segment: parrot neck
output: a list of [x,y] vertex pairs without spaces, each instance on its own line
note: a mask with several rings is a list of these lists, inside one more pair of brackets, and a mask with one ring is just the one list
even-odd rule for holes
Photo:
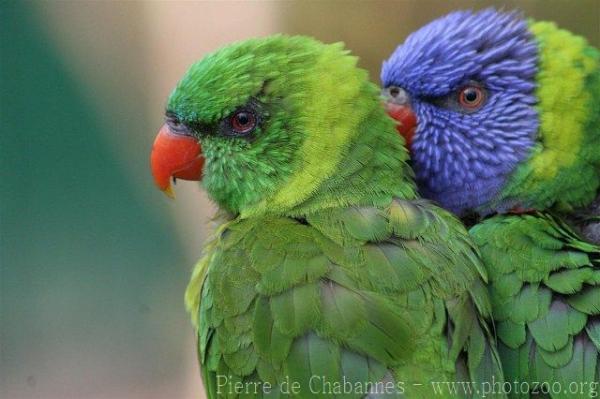
[[381,103],[379,88],[369,81],[367,71],[356,67],[357,57],[346,56],[341,43],[329,46],[310,66],[310,74],[304,74],[302,95],[294,100],[303,117],[296,127],[302,131],[303,140],[294,154],[293,165],[289,174],[272,192],[257,202],[241,207],[239,214],[243,217],[266,215],[264,214],[298,217],[323,209],[356,205],[380,204],[394,197],[409,199],[416,197],[412,171],[407,165],[408,153],[392,119],[387,115]]
[[[412,179],[412,171],[404,160],[406,151],[398,134],[394,131],[389,134],[392,142],[399,142],[400,146],[390,142],[384,145],[373,143],[379,140],[370,134],[361,135],[362,140],[357,143],[350,149],[347,157],[341,161],[336,173],[324,181],[316,192],[290,210],[285,214],[295,217],[307,215],[325,209],[338,207],[357,206],[387,206],[392,198],[407,199],[416,199],[416,186]],[[370,152],[367,156],[364,151]]]
[[583,39],[548,22],[537,22],[530,25],[540,48],[536,95],[538,102],[537,107],[540,117],[540,124],[537,137],[538,145],[534,147],[528,159],[517,168],[498,197],[490,206],[494,209],[503,208],[498,206],[506,203],[539,210],[552,208],[557,210],[570,212],[574,209],[583,208],[594,200],[600,187],[600,82],[600,53]]
[[[386,116],[377,99],[372,110],[363,115],[359,123],[353,127],[355,132],[351,141],[341,151],[338,160],[329,173],[324,176],[308,176],[319,180],[319,184],[311,191],[302,196],[292,197],[290,202],[277,202],[269,199],[241,212],[242,217],[254,216],[260,214],[274,214],[291,217],[301,217],[325,209],[352,206],[387,206],[392,198],[409,199],[416,199],[416,189],[412,170],[407,163],[408,154],[401,136],[397,134],[392,120]],[[308,162],[315,163],[328,163],[329,159],[313,159]],[[302,177],[306,177],[305,168],[296,172]],[[297,193],[301,193],[304,188],[300,187]]]

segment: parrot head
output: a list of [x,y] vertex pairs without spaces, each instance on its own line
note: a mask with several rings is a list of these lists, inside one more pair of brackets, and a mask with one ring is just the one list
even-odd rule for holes
[[598,169],[591,175],[585,195],[574,188],[582,166],[577,159],[582,150],[586,118],[580,111],[590,107],[589,97],[584,94],[585,81],[598,64],[585,48],[585,41],[557,28],[553,24],[528,22],[518,13],[487,9],[479,12],[464,11],[454,12],[432,22],[410,35],[383,64],[381,77],[388,113],[399,122],[397,128],[409,143],[417,184],[422,195],[438,202],[444,207],[460,215],[476,212],[482,215],[519,209],[543,209],[561,201],[568,205],[580,204],[590,199],[598,184]]
[[534,96],[537,50],[526,23],[514,14],[500,14],[490,9],[480,13],[456,12],[436,20],[409,36],[383,65],[382,78],[389,114],[399,120],[398,130],[411,142],[411,152],[418,185],[424,196],[436,200],[443,206],[459,214],[468,209],[475,208],[490,200],[501,188],[516,166],[523,161],[533,146],[538,125]]
[[[368,82],[366,71],[356,68],[356,58],[348,55],[341,44],[326,45],[308,37],[289,37],[279,35],[235,43],[213,53],[191,66],[169,97],[166,109],[166,121],[157,136],[151,155],[151,167],[157,187],[171,195],[171,179],[200,180],[210,197],[223,209],[235,214],[254,214],[267,211],[285,213],[310,201],[314,205],[329,201],[341,201],[345,193],[341,184],[335,183],[336,175],[345,169],[351,170],[368,165],[368,160],[350,149],[357,147],[360,140],[379,140],[392,150],[383,151],[392,158],[388,161],[401,167],[407,156],[391,122],[380,105],[377,87]],[[372,135],[363,134],[365,130],[379,130]],[[367,195],[369,190],[356,186]]]

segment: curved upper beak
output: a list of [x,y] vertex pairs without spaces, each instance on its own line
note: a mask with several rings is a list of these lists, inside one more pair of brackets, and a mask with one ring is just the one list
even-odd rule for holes
[[385,107],[388,115],[398,122],[396,126],[397,130],[405,139],[407,148],[410,149],[413,141],[417,126],[417,118],[410,105],[410,99],[408,94],[404,89],[394,86],[390,86],[382,90],[382,95],[385,102]]
[[167,124],[164,124],[159,131],[154,142],[150,158],[151,162],[151,170],[156,185],[169,197],[174,198],[174,193],[171,184],[171,180],[175,181],[177,178],[185,180],[193,180],[197,181],[201,180],[204,163],[201,146],[197,139],[191,136],[176,133],[171,130]]

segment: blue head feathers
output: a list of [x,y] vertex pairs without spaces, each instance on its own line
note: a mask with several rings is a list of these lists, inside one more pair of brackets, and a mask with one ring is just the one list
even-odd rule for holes
[[517,13],[503,13],[489,9],[479,12],[455,12],[434,21],[409,36],[383,65],[381,77],[384,87],[403,90],[417,118],[418,123],[412,146],[413,163],[418,183],[423,196],[433,199],[448,209],[460,214],[474,208],[486,213],[485,205],[501,190],[511,173],[527,156],[533,147],[538,126],[538,117],[534,107],[537,47],[526,21]]

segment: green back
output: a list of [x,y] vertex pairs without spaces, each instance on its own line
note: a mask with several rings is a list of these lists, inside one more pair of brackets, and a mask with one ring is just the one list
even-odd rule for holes
[[[584,241],[559,219],[548,214],[537,213],[530,215],[497,215],[473,227],[470,232],[478,245],[490,277],[490,292],[499,340],[499,349],[507,381],[548,384],[551,398],[590,397],[599,393],[600,365],[600,248]],[[519,198],[526,207],[571,213],[574,209],[588,204],[597,197],[600,180],[600,54],[583,39],[546,22],[532,22],[530,27],[538,42],[540,59],[537,80],[537,92],[540,121],[537,143],[530,158],[517,169],[502,194],[502,199]],[[527,393],[518,395],[513,393],[513,397],[530,397]]]
[[[391,380],[398,393],[417,398],[434,396],[430,381],[503,381],[502,372],[486,320],[490,313],[481,264],[466,232],[454,217],[428,203],[420,201],[390,200],[385,206],[337,208],[308,214],[304,220],[270,216],[230,220],[219,230],[187,293],[192,309],[199,316],[199,356],[209,397],[217,397],[227,376],[232,383],[267,382],[277,388],[288,379],[300,383],[299,397],[323,396],[323,378],[331,383],[350,382],[354,388],[343,397],[365,397],[365,384]],[[223,396],[230,397],[244,396],[234,392]],[[252,392],[250,396],[263,396],[262,391]],[[457,397],[449,394],[438,397]]]
[[592,397],[600,392],[600,259],[600,247],[582,241],[565,225],[547,214],[495,216],[472,228],[470,232],[478,245],[489,273],[491,297],[499,341],[499,349],[507,381],[532,382],[546,382],[556,390],[561,386],[563,391],[552,393],[551,398]]

